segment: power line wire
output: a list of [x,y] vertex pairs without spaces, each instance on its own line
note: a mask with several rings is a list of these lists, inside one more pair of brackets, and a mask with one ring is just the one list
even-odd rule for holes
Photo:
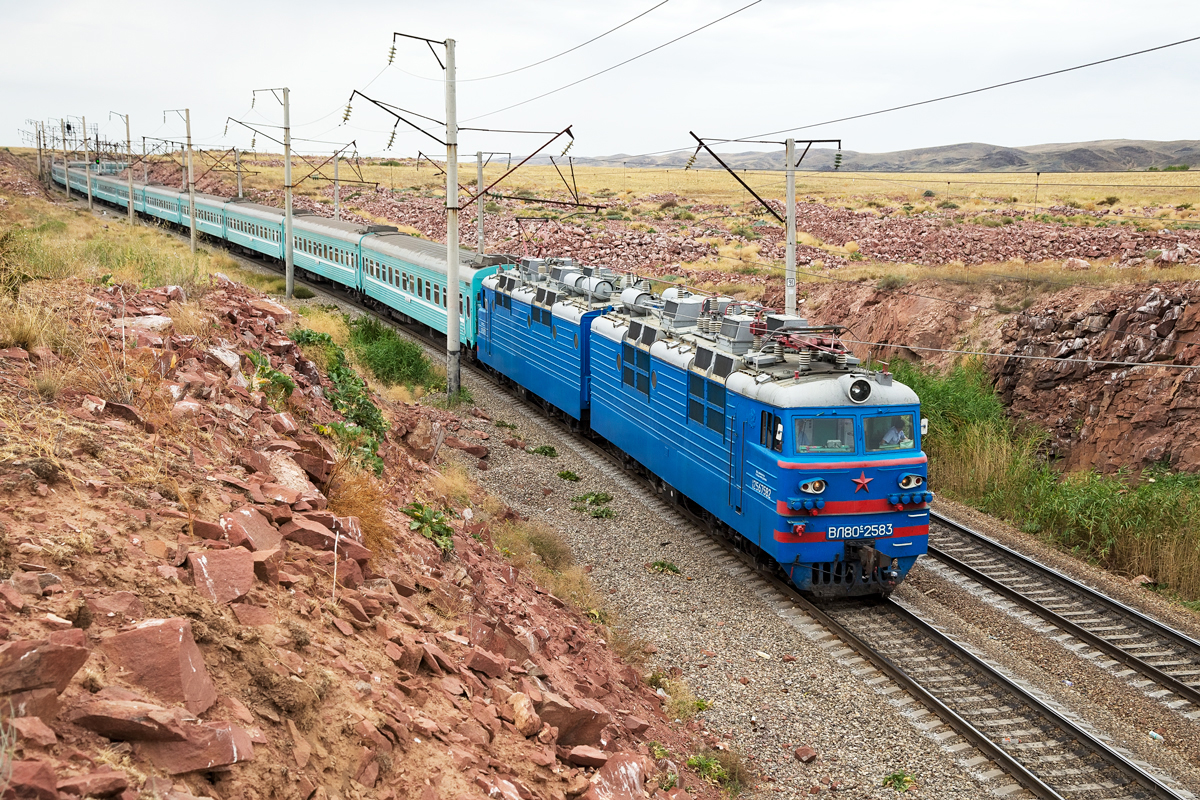
[[727,19],[759,3],[763,0],[754,0],[740,8],[678,37],[619,63],[557,88],[520,102],[463,120],[467,122],[479,119],[519,107],[562,91],[611,71],[653,53]]
[[654,6],[624,22],[576,46],[557,54],[525,66],[492,75],[475,78],[457,79],[457,82],[472,82],[488,80],[513,74],[541,65],[582,48],[628,25],[664,5],[671,0],[662,0]]
[[1200,35],[1185,39],[1087,63],[965,91],[869,112],[811,124],[756,134],[738,139],[712,140],[716,142],[740,142],[750,139],[781,134],[826,125],[850,121],[957,98],[1079,70],[1174,47],[1193,42],[1200,41]]

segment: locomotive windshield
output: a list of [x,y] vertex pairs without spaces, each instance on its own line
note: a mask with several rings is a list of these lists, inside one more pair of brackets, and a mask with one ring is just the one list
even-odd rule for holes
[[847,418],[837,418],[820,417],[816,418],[798,418],[794,419],[795,433],[795,449],[798,454],[809,453],[849,453],[855,451],[854,420]]
[[910,449],[914,447],[914,421],[911,413],[865,418],[865,441],[868,452]]

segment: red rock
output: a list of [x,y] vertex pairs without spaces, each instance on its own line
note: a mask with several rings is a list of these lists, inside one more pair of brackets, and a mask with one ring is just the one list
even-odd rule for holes
[[372,555],[370,550],[344,536],[336,536],[329,528],[301,517],[297,517],[279,529],[285,540],[293,541],[318,550],[333,551],[336,545],[338,553],[361,563],[369,561]]
[[335,568],[337,577],[337,581],[339,584],[349,588],[354,589],[362,585],[363,581],[363,575],[361,567],[357,561],[347,559],[337,564]]
[[[70,721],[84,728],[110,739],[125,741],[184,741],[183,728],[193,719],[180,708],[171,709],[158,705],[131,699],[96,699],[88,702],[70,715]],[[113,693],[116,697],[129,696],[124,693]]]
[[12,762],[7,787],[3,794],[4,800],[58,800],[57,777],[51,765],[43,761],[26,760]]
[[487,457],[489,453],[488,447],[481,445],[474,445],[452,436],[447,436],[444,441],[445,445],[462,451],[478,459],[483,459]]
[[784,654],[781,659],[784,663],[791,663],[797,661],[796,657],[789,654]]
[[254,760],[253,743],[245,730],[227,722],[211,722],[185,727],[186,740],[177,742],[142,742],[137,745],[137,751],[157,767],[170,774],[177,774]]
[[600,768],[592,781],[592,785],[582,797],[582,800],[639,800],[645,797],[645,784],[647,777],[655,771],[655,764],[644,756],[627,753],[617,753],[609,756],[605,764]]
[[649,729],[650,725],[647,721],[635,716],[626,716],[623,722],[626,729],[635,734],[640,734]]
[[190,524],[193,535],[209,540],[218,540],[224,538],[225,532],[221,524],[197,519],[193,519]]
[[809,763],[817,757],[818,753],[812,748],[807,746],[803,746],[795,750],[795,757],[803,763]]
[[189,554],[187,560],[192,581],[201,595],[218,604],[228,603],[247,593],[253,588],[255,580],[253,555],[247,550],[236,547],[222,551],[209,551]]
[[360,603],[356,599],[343,595],[338,598],[339,604],[346,608],[355,619],[362,623],[368,623],[370,619]]
[[145,609],[140,599],[132,592],[120,591],[111,595],[88,599],[87,604],[94,617],[97,616],[119,620],[126,619],[139,619],[145,615]]
[[21,594],[38,597],[42,595],[43,588],[39,580],[37,573],[20,571],[14,571],[10,578],[10,582]]
[[283,551],[279,547],[274,549],[262,550],[253,553],[253,567],[255,576],[258,580],[274,585],[280,583],[280,569],[283,563]]
[[290,434],[297,431],[298,427],[292,415],[287,412],[283,412],[271,416],[267,421],[275,431],[280,434]]
[[65,779],[58,782],[57,788],[61,793],[86,797],[107,797],[123,791],[128,788],[128,780],[124,773],[113,770],[107,770]]
[[149,691],[164,701],[183,704],[191,713],[198,714],[208,709],[217,699],[215,688],[206,670],[203,657],[193,639],[190,621],[182,617],[162,620],[147,620],[131,631],[119,634],[105,641],[101,647],[115,665],[124,670],[122,678]]
[[49,747],[57,744],[57,737],[54,731],[47,726],[40,717],[33,716],[25,717],[10,717],[8,722],[17,732],[21,739],[35,744],[42,747]]
[[291,455],[292,460],[305,471],[315,484],[322,485],[328,481],[333,464],[323,458],[302,452]]
[[537,705],[537,711],[543,722],[559,729],[559,744],[566,747],[582,744],[598,745],[604,728],[610,723],[611,717],[605,708],[595,701],[587,698],[576,698],[573,703],[552,692],[545,692],[542,703]]
[[147,432],[152,433],[156,430],[156,427],[145,419],[141,411],[130,405],[112,402],[108,402],[105,409],[112,414],[144,428]]
[[52,687],[19,692],[3,697],[4,711],[8,711],[11,705],[11,717],[36,716],[45,719],[53,719],[58,716],[59,708],[58,693]]
[[15,611],[21,611],[25,606],[24,600],[20,592],[10,583],[0,583],[0,597],[6,606]]
[[492,678],[500,678],[506,671],[506,659],[476,646],[467,657],[464,666],[482,673]]
[[279,547],[283,536],[258,510],[250,506],[243,507],[221,515],[221,527],[232,546],[243,546],[251,551],[268,550]]
[[246,447],[237,452],[234,458],[235,463],[242,465],[252,472],[271,474],[271,466],[269,457]]
[[605,765],[609,759],[608,754],[589,746],[581,745],[571,749],[567,759],[570,763],[580,766],[591,767],[600,767]]
[[270,625],[275,624],[275,617],[269,609],[244,603],[237,603],[232,605],[235,616],[241,625],[250,627]]
[[46,640],[21,640],[0,645],[0,695],[49,688],[60,694],[88,658],[89,652],[87,648],[73,645],[59,644]]

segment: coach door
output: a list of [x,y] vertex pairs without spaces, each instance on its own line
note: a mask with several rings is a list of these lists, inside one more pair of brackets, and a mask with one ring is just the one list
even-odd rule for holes
[[730,432],[729,445],[729,504],[737,514],[742,514],[742,487],[744,468],[744,451],[745,425],[738,422],[736,412],[729,412],[728,417],[728,423]]

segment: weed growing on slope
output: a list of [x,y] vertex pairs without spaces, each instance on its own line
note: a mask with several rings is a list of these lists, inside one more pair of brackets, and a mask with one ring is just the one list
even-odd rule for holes
[[369,316],[363,316],[350,322],[350,344],[360,361],[366,365],[376,379],[387,385],[428,386],[434,382],[435,374],[431,363],[420,346],[402,338],[390,327]]
[[446,555],[455,549],[452,537],[453,530],[448,523],[449,518],[445,512],[429,505],[415,502],[401,510],[412,519],[410,526],[410,530],[416,531],[426,538],[432,540]]

